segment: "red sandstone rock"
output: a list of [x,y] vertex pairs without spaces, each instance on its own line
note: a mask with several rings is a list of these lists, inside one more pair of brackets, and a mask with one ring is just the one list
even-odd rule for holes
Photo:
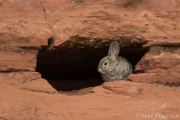
[[[137,120],[147,117],[144,115],[150,115],[150,117],[155,118],[157,114],[160,115],[176,115],[176,119],[178,120],[180,111],[179,107],[180,103],[179,99],[180,91],[179,87],[168,87],[161,85],[156,85],[145,83],[138,83],[124,81],[112,82],[105,83],[101,86],[93,89],[90,93],[84,95],[80,95],[81,90],[77,95],[69,96],[64,95],[56,93],[54,94],[49,94],[46,92],[35,91],[23,90],[19,89],[15,86],[7,84],[0,84],[0,100],[1,98],[0,105],[1,106],[0,113],[1,113],[0,117],[3,119],[36,119],[40,120],[47,119],[53,119],[57,120],[61,119],[63,120],[68,119],[68,120],[72,119],[77,120],[84,119],[91,120],[89,119],[108,120],[110,119],[115,120],[123,119],[126,120],[132,119]],[[26,84],[31,84],[30,82]],[[164,118],[159,118],[160,120]]]
[[1,45],[0,48],[0,57],[1,55],[0,64],[0,72],[11,71],[11,72],[16,71],[34,71],[36,67],[36,60],[38,52],[38,48],[28,47],[13,47]]
[[[153,47],[142,59],[136,67],[135,71],[142,73],[140,74],[133,74],[127,78],[134,82],[121,81],[117,82],[109,82],[94,88],[87,93],[87,89],[75,92],[74,96],[69,96],[59,93],[50,86],[46,80],[42,79],[40,75],[35,72],[36,57],[41,46],[46,45],[49,38],[55,35],[56,39],[55,45],[57,46],[66,41],[72,36],[80,35],[78,36],[89,38],[89,42],[102,39],[104,41],[110,39],[119,40],[121,46],[125,46],[141,44],[145,47],[157,45],[167,45],[176,46],[180,44],[179,40],[180,36],[179,32],[180,26],[179,8],[180,3],[176,0],[168,1],[142,1],[133,7],[123,8],[121,0],[106,0],[96,1],[92,0],[84,1],[83,4],[78,2],[73,4],[71,0],[68,1],[58,0],[49,1],[43,0],[38,1],[34,0],[0,0],[0,72],[7,72],[5,73],[0,73],[0,119],[7,120],[15,119],[36,120],[93,120],[128,120],[151,119],[158,118],[155,120],[167,119],[180,120],[180,87],[171,87],[155,84],[148,83],[162,83],[179,84],[179,49],[175,50],[168,50],[163,47]],[[139,82],[147,82],[145,83],[137,83]]]
[[180,83],[180,69],[179,71],[180,65],[180,49],[176,47],[151,47],[149,51],[138,63],[135,67],[135,72],[140,73],[138,74],[133,74],[128,77],[129,80],[139,82],[159,83],[170,84],[179,85]]

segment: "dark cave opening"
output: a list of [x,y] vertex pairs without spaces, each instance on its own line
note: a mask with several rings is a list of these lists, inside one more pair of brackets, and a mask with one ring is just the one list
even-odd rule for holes
[[[48,51],[39,51],[39,53],[37,57],[37,62],[36,71],[40,73],[44,79],[48,80],[49,83],[58,91],[64,91],[79,90],[85,88],[98,86],[102,84],[103,80],[102,81],[101,76],[98,72],[97,69],[100,59],[101,59],[107,55],[108,51],[108,44],[100,47],[96,47],[89,45],[84,45],[83,47],[78,45],[73,45],[68,41],[59,46],[57,46],[53,49]],[[125,47],[127,48],[122,48],[121,47],[119,56],[121,56],[127,59],[132,65],[134,67],[149,49],[148,48],[136,47]]]

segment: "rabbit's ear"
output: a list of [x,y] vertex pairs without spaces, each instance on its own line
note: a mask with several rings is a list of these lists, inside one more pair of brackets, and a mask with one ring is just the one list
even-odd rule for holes
[[110,43],[110,45],[108,53],[109,56],[113,56],[117,57],[119,53],[120,49],[119,47],[119,43],[116,41],[114,41]]

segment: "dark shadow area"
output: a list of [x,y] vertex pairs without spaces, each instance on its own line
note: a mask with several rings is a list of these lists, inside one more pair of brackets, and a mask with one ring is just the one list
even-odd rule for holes
[[[40,51],[37,57],[37,64],[36,71],[40,73],[44,79],[45,78],[56,90],[61,91],[67,91],[83,89],[85,88],[98,86],[102,84],[103,82],[100,75],[97,71],[97,68],[100,60],[107,55],[108,51],[108,45],[103,45],[100,47],[95,47],[91,45],[77,46],[79,45],[72,45],[72,42],[68,44],[69,40],[63,44],[54,48],[54,49],[47,51]],[[120,53],[119,55],[124,57],[132,63],[133,67],[136,65],[148,50],[147,48],[137,47],[132,48],[128,47],[130,48],[121,48]]]

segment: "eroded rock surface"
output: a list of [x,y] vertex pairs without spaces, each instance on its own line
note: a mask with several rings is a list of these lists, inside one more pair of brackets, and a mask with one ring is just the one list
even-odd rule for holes
[[140,82],[158,83],[169,84],[179,86],[180,84],[180,62],[180,47],[162,47],[153,46],[155,47],[151,47],[149,51],[138,63],[135,68],[135,72],[140,73],[138,74],[134,74],[129,76],[128,78],[133,81]]
[[[0,119],[5,120],[13,119],[62,120],[80,120],[84,119],[89,120],[125,120],[154,119],[158,120],[165,119],[180,119],[180,97],[179,54],[180,36],[179,32],[180,26],[180,4],[178,0],[138,0],[135,2],[126,2],[129,0],[85,0],[81,1],[75,0],[62,1],[56,0],[49,1],[43,0],[0,0],[0,93]],[[43,62],[46,66],[55,63],[57,67],[60,59],[58,59],[61,54],[50,54],[64,47],[60,46],[67,41],[71,41],[68,45],[73,46],[71,52],[67,54],[82,53],[79,51],[73,51],[73,47],[80,48],[91,47],[96,51],[103,50],[103,54],[109,42],[113,40],[118,40],[122,49],[127,50],[130,54],[130,58],[134,57],[131,51],[142,49],[150,49],[137,64],[135,68],[135,73],[127,78],[133,82],[128,81],[110,82],[104,83],[96,87],[87,88],[77,91],[58,92],[49,84],[47,80],[43,79],[39,73],[35,71],[36,67],[38,53],[42,48],[47,46],[47,40],[55,35],[55,45],[54,50],[48,51]],[[78,57],[83,59],[84,54]],[[77,68],[82,70],[83,66]],[[87,64],[89,68],[92,64]],[[172,86],[163,86],[169,84]],[[92,58],[87,57],[90,61]]]
[[[0,91],[1,96],[0,97],[1,101],[0,102],[1,107],[0,112],[1,114],[0,119],[36,119],[40,120],[47,119],[62,120],[71,119],[78,120],[85,119],[90,120],[94,119],[99,120],[110,120],[108,119],[117,120],[121,119],[126,120],[132,119],[135,120],[144,119],[147,115],[151,117],[148,119],[153,119],[157,117],[158,120],[164,119],[168,119],[169,117],[164,115],[174,115],[174,119],[179,119],[180,108],[180,103],[179,99],[180,91],[179,87],[168,87],[161,85],[155,85],[147,83],[139,83],[123,81],[117,82],[111,82],[105,83],[101,86],[96,87],[92,89],[87,92],[80,91],[73,95],[68,96],[61,93],[49,94],[36,91],[32,91],[19,89],[15,86],[7,84],[1,84]],[[36,86],[38,84],[33,84]]]

